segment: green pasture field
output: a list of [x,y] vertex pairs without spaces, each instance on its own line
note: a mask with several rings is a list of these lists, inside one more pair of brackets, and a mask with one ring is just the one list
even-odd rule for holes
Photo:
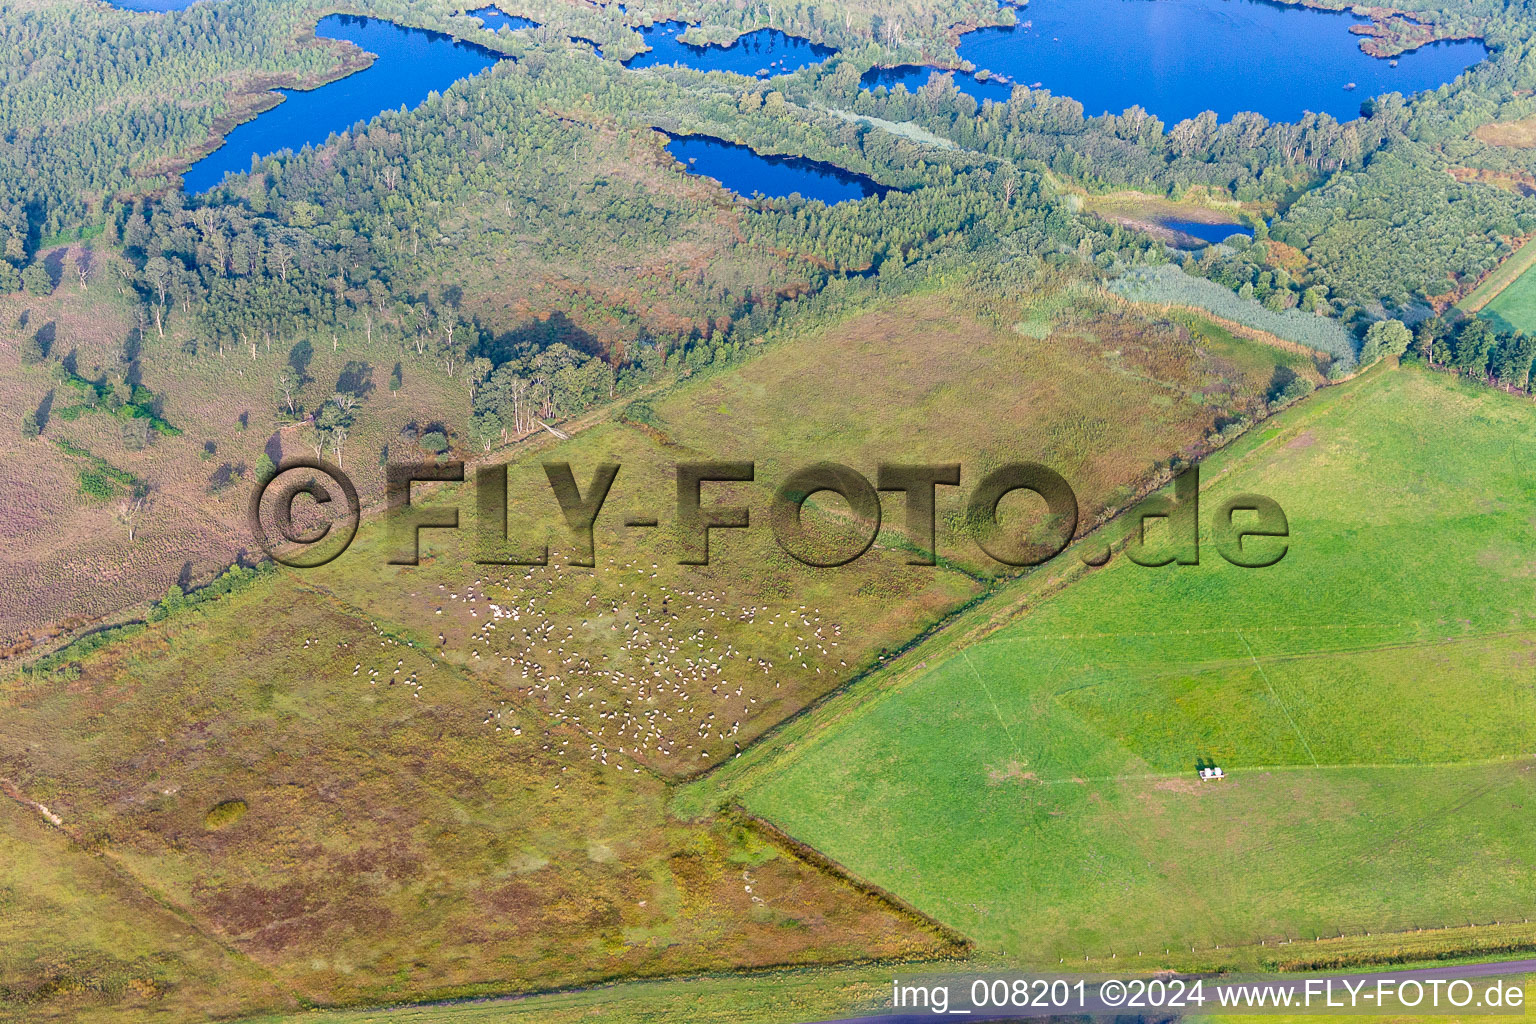
[[[980,949],[1045,963],[1456,924],[1521,919],[1536,872],[1527,811],[1536,797],[1536,621],[1536,484],[1528,473],[1536,447],[1536,408],[1511,397],[1409,369],[1377,373],[1321,393],[1215,457],[1204,467],[1203,530],[1223,496],[1251,491],[1276,497],[1289,515],[1290,551],[1276,567],[1249,571],[1226,564],[1207,543],[1198,566],[1143,569],[1123,557],[1050,593],[1067,568],[1019,584],[1024,613],[970,646],[941,643],[909,653],[908,680],[841,704],[835,719],[781,741],[778,761],[763,753],[735,784],[746,807],[976,941]],[[1228,780],[1201,783],[1195,769],[1202,759],[1224,767]],[[712,800],[731,785],[712,779]]]
[[1529,292],[1533,286],[1529,283],[1520,285],[1526,277],[1526,273],[1536,262],[1536,246],[1526,244],[1514,252],[1476,287],[1457,303],[1458,307],[1470,313],[1487,310],[1500,305],[1523,308],[1529,304],[1529,299],[1522,299],[1520,292]]
[[1522,268],[1518,276],[1509,282],[1490,299],[1479,307],[1482,316],[1492,321],[1498,329],[1507,330],[1531,331],[1536,330],[1536,277],[1528,270],[1536,258],[1536,246],[1528,245],[1511,258],[1511,263],[1530,252],[1530,258],[1522,261]]

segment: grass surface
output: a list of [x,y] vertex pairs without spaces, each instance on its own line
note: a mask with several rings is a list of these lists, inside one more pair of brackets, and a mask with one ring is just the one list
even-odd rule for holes
[[10,799],[0,799],[0,996],[0,1020],[31,1020],[49,1016],[59,1004],[70,1006],[72,1020],[129,1019],[122,1011],[148,1011],[167,990],[201,1005],[211,1016],[235,1013],[251,998],[282,1003],[282,996],[256,966],[166,907],[116,869],[113,863],[72,843],[38,813]]
[[[379,1002],[541,987],[627,976],[927,952],[944,945],[933,933],[724,820],[698,825],[671,823],[664,812],[666,787],[650,773],[590,760],[580,731],[512,702],[503,688],[460,671],[392,631],[289,578],[279,577],[142,633],[86,662],[79,677],[12,690],[0,715],[0,766],[17,787],[60,819],[47,841],[94,850],[140,905],[154,893],[174,914],[259,967],[260,985],[226,969],[217,1003],[164,967],[164,991],[48,989],[37,942],[69,935],[26,916],[17,941],[0,949],[0,970],[20,992],[0,1005],[31,1020],[117,1000],[125,1010],[152,996],[171,1018],[200,1019],[215,1006],[248,1011],[298,1003]],[[152,917],[130,919],[106,949],[121,961],[142,948],[162,959],[177,954],[176,940]],[[68,896],[63,880],[26,875],[52,901]],[[83,912],[97,931],[109,928],[113,916]],[[238,800],[248,809],[236,817],[221,809]]]
[[[897,321],[880,312],[772,348],[753,364],[689,381],[625,423],[595,417],[571,439],[526,445],[510,476],[513,544],[551,542],[554,564],[534,569],[475,565],[473,489],[418,488],[418,502],[460,505],[464,527],[457,535],[424,533],[420,567],[391,566],[384,521],[369,517],[349,552],[321,570],[276,573],[239,593],[152,624],[53,676],[7,678],[0,692],[0,771],[22,800],[47,804],[60,825],[32,825],[87,851],[136,900],[150,899],[214,946],[181,952],[150,916],[103,946],[100,984],[51,986],[55,962],[32,940],[0,949],[1,1011],[32,1018],[155,1009],[171,1020],[205,1014],[525,991],[652,975],[932,955],[955,947],[932,929],[722,816],[686,822],[670,818],[671,779],[734,760],[735,750],[843,684],[982,591],[985,583],[955,568],[910,566],[900,523],[855,565],[820,571],[790,561],[766,529],[767,498],[788,468],[843,457],[871,475],[876,460],[1002,460],[1032,453],[1076,474],[1087,504],[1133,488],[1171,455],[1197,450],[1217,416],[1252,408],[1286,356],[1220,335],[1113,311],[1072,319],[1064,301],[1005,311],[1004,324],[1040,314],[1041,332],[989,326],[959,294],[942,292],[905,299]],[[671,530],[676,462],[741,454],[760,461],[757,483],[710,485],[705,501],[751,506],[755,529],[716,532],[709,567],[680,567]],[[568,459],[584,492],[596,462],[623,465],[599,524],[597,566],[576,568],[540,463]],[[806,510],[817,538],[835,540],[851,528],[833,507]],[[163,958],[147,995],[128,984],[143,949]],[[252,966],[250,976],[200,964],[226,954]],[[172,408],[185,423],[198,421],[191,390]],[[655,531],[626,530],[628,515],[659,516]],[[207,976],[229,979],[213,1001],[197,985]],[[982,411],[968,381],[994,381]],[[21,918],[23,940],[42,927]]]
[[[311,1003],[375,1003],[531,990],[653,975],[932,954],[955,948],[931,928],[721,816],[670,818],[675,779],[736,760],[736,751],[851,681],[991,585],[960,568],[911,566],[900,515],[858,563],[822,571],[790,561],[765,526],[768,496],[789,469],[835,457],[873,476],[876,461],[962,460],[970,484],[985,467],[1013,458],[1041,458],[1073,478],[1086,516],[1132,493],[1172,456],[1198,452],[1217,417],[1254,410],[1282,364],[1311,365],[1197,322],[1155,319],[1048,296],[1022,307],[997,301],[990,319],[963,295],[943,290],[772,347],[754,362],[688,382],[617,421],[594,416],[571,438],[526,444],[510,473],[511,537],[518,548],[550,542],[553,564],[538,568],[477,566],[473,488],[418,487],[417,502],[459,505],[463,530],[423,534],[421,566],[387,566],[393,548],[383,520],[368,518],[349,552],[321,570],[278,573],[237,594],[156,623],[55,676],[12,680],[0,692],[0,776],[60,817],[62,834],[112,867],[130,894],[147,895],[258,971],[260,985],[234,974],[218,1005],[251,1012]],[[0,971],[31,995],[5,1006],[34,1017],[157,1006],[170,1018],[205,1010],[189,969],[165,967],[149,997],[115,982],[81,992],[48,987],[46,963],[22,943],[0,954]],[[709,485],[705,502],[750,506],[755,528],[715,533],[709,567],[679,566],[672,528],[676,462],[731,456],[757,460],[757,482]],[[597,566],[576,566],[540,463],[568,460],[584,493],[597,462],[623,466],[597,526]],[[811,504],[805,518],[821,541],[844,538],[852,527],[831,504]],[[174,953],[140,932],[108,948],[127,964],[141,947]],[[625,529],[630,515],[658,516],[658,530]],[[941,544],[970,547],[947,519]],[[992,382],[980,402],[973,381]]]
[[1132,268],[1109,283],[1110,290],[1132,302],[1150,306],[1179,307],[1202,309],[1218,317],[1282,339],[1349,364],[1355,360],[1357,344],[1349,329],[1335,320],[1293,309],[1276,312],[1251,299],[1245,299],[1209,279],[1191,276],[1172,263],[1142,268]]
[[[484,1022],[521,1021],[560,1024],[600,1020],[608,1024],[654,1024],[659,1021],[687,1021],[691,1024],[792,1024],[890,1010],[890,979],[943,975],[971,977],[1014,977],[1020,973],[1018,965],[1002,959],[976,957],[963,961],[805,968],[723,976],[704,976],[625,983],[583,990],[473,1003],[349,1011],[326,1011],[258,1018],[252,1024],[477,1024]],[[1144,975],[1156,964],[1167,963],[1183,972],[1293,970],[1286,958],[1315,957],[1351,963],[1350,971],[1369,970],[1371,964],[1390,964],[1389,971],[1469,960],[1481,949],[1483,959],[1514,955],[1499,950],[1536,941],[1536,925],[1518,924],[1328,939],[1277,946],[1226,947],[1221,951],[1081,961],[1057,969],[1069,974],[1128,976]],[[1415,954],[1430,949],[1464,950],[1466,955],[1447,960],[1429,952],[1427,960]],[[1363,1014],[1354,1018],[1364,1024],[1384,1018]]]
[[1536,117],[1528,116],[1517,120],[1505,122],[1494,122],[1480,126],[1472,133],[1476,138],[1491,145],[1519,149],[1528,149],[1536,147]]
[[[760,477],[773,485],[793,470],[821,459],[847,463],[873,481],[877,463],[962,463],[961,486],[938,488],[938,554],[985,575],[1005,569],[980,553],[967,530],[962,511],[970,491],[988,471],[1010,461],[1040,461],[1063,475],[1077,494],[1081,523],[1132,498],[1172,456],[1194,458],[1217,421],[1259,410],[1278,370],[1321,380],[1311,359],[1240,339],[1201,317],[1134,314],[1096,303],[1091,296],[1062,292],[1034,296],[1026,304],[998,304],[1003,317],[983,317],[973,302],[953,292],[917,294],[768,352],[738,371],[709,378],[652,404],[652,429],[666,442],[716,457],[755,459]],[[888,494],[885,528],[893,545],[905,538],[901,498]]]
[[[837,686],[979,591],[977,582],[949,568],[907,566],[905,551],[882,547],[841,569],[814,569],[793,561],[778,548],[765,524],[772,482],[706,484],[703,503],[749,507],[756,528],[713,531],[709,566],[682,566],[672,528],[676,463],[708,454],[662,444],[635,427],[608,423],[544,448],[513,466],[509,481],[509,550],[530,551],[549,544],[553,564],[546,567],[484,567],[473,562],[477,521],[472,487],[441,491],[438,500],[460,505],[464,528],[456,534],[424,532],[422,567],[385,566],[393,549],[384,529],[367,531],[341,559],[303,579],[368,615],[385,617],[436,656],[503,691],[506,698],[574,727],[589,738],[580,748],[614,770],[644,767],[670,776],[688,775],[729,758],[767,728]],[[595,567],[569,565],[577,546],[564,529],[541,462],[569,461],[583,491],[596,464],[612,460],[622,466],[594,532]],[[660,517],[660,528],[626,530],[621,523],[640,516]],[[849,525],[823,514],[822,533],[847,535]]]
[[1503,264],[1459,305],[1470,312],[1480,312],[1500,330],[1536,331],[1536,278],[1528,272],[1532,266],[1536,266],[1536,245],[1527,243]]
[[[1535,415],[1528,405],[1418,372],[1380,373],[1323,394],[1218,456],[1207,468],[1206,521],[1223,495],[1250,490],[1278,497],[1291,519],[1291,553],[1271,570],[1237,570],[1206,549],[1200,566],[1149,570],[1120,559],[1053,595],[1028,599],[1031,611],[968,649],[937,650],[929,670],[863,703],[850,701],[840,720],[800,739],[789,757],[749,775],[745,803],[836,860],[976,939],[983,949],[1049,962],[1140,949],[1187,948],[1506,918],[1524,911],[1535,871],[1525,808],[1536,795],[1533,596],[1536,491],[1527,475]],[[1202,785],[1193,774],[1197,757],[1219,762],[1232,778]]]

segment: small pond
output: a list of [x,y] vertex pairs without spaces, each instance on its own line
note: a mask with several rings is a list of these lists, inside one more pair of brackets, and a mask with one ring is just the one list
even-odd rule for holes
[[1217,223],[1164,218],[1157,221],[1159,225],[1170,230],[1195,238],[1207,243],[1218,243],[1234,235],[1240,235],[1250,238],[1254,236],[1254,229],[1244,224],[1224,222]]
[[693,173],[712,178],[739,195],[750,197],[755,193],[777,197],[798,193],[808,199],[817,199],[829,204],[883,194],[891,190],[869,178],[832,165],[800,157],[760,154],[746,146],[707,136],[673,136],[667,145],[667,150]]

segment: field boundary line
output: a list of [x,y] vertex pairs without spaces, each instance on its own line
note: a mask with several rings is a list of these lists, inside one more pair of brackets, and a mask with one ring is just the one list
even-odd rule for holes
[[[1068,559],[1068,565],[1043,579],[1045,565],[1011,576],[1001,577],[903,644],[884,661],[876,661],[844,683],[764,731],[734,758],[720,762],[696,775],[677,780],[680,792],[696,792],[710,779],[722,793],[742,793],[754,783],[774,777],[775,766],[783,767],[792,761],[791,752],[802,744],[818,743],[884,698],[926,675],[928,656],[916,664],[906,658],[933,643],[938,651],[929,656],[952,660],[952,644],[962,649],[988,642],[1035,607],[1081,580],[1087,568]],[[1333,409],[1356,401],[1363,387],[1355,382],[1373,383],[1382,379],[1374,366],[1281,411],[1293,428],[1309,423]],[[1252,459],[1270,450],[1275,438],[1258,441],[1248,450],[1234,454],[1231,448],[1277,416],[1271,416],[1253,424],[1240,440],[1204,455],[1198,460],[1203,473],[1214,460],[1213,473],[1206,483],[1213,484],[1238,471]],[[1112,528],[1150,496],[1170,485],[1171,478],[1148,484],[1105,519],[1071,542],[1067,554],[1078,551],[1091,537],[1112,536]]]
[[[1482,642],[1536,636],[1536,629],[1519,629],[1493,631],[1448,637],[1426,637],[1417,639],[1353,645],[1343,644],[1333,647],[1321,647],[1300,651],[1283,651],[1265,655],[1265,660],[1279,664],[1316,661],[1321,659],[1373,654],[1388,651],[1404,651],[1434,648],[1455,648]],[[1130,673],[1136,679],[1149,680],[1194,669],[1210,671],[1243,663],[1242,655],[1231,657],[1190,658],[1169,663],[1117,663],[1119,670]],[[1120,636],[1116,634],[1058,638],[1067,640],[1101,638],[1114,639]],[[1124,634],[1130,637],[1183,635],[1174,630],[1167,633],[1139,634]],[[983,641],[987,644],[1020,643],[1025,637],[1008,640]],[[1058,692],[1067,692],[1081,687],[1075,686]],[[1197,635],[1201,631],[1190,631],[1188,635]],[[1249,657],[1257,661],[1253,655],[1250,648]],[[1227,631],[1211,631],[1219,634]]]
[[[671,807],[680,817],[698,816],[702,802],[717,808],[773,776],[794,760],[793,751],[820,742],[877,703],[927,674],[929,660],[950,661],[955,650],[987,643],[1034,608],[1081,580],[1087,568],[1070,560],[1060,570],[1046,575],[1045,567],[995,579],[991,584],[910,638],[884,660],[877,660],[848,680],[765,730],[734,758],[717,763],[695,775],[676,779]],[[1203,477],[1208,467],[1213,472],[1202,484],[1214,485],[1270,451],[1278,437],[1258,440],[1241,452],[1232,451],[1265,424],[1283,416],[1290,430],[1297,430],[1334,411],[1353,406],[1364,392],[1380,386],[1382,367],[1379,363],[1254,424],[1239,439],[1198,458]],[[1151,483],[1069,545],[1068,554],[1078,551],[1090,538],[1109,535],[1114,524],[1171,482],[1171,478]],[[703,796],[704,785],[713,785],[715,796]]]
[[[1504,757],[1457,761],[1415,762],[1333,762],[1312,764],[1284,764],[1240,765],[1223,769],[1227,776],[1276,772],[1307,772],[1358,769],[1371,771],[1386,770],[1441,770],[1455,768],[1478,769],[1535,760],[1536,755],[1513,754]],[[1081,776],[1036,780],[1034,784],[1047,786],[1132,781],[1164,781],[1185,778],[1191,774],[1187,771],[1124,774],[1108,776]]]
[[[1454,306],[1468,313],[1479,313],[1536,264],[1536,236],[1525,242],[1496,267],[1465,296]],[[1478,294],[1487,288],[1486,294]]]
[[962,648],[961,653],[971,673],[987,696],[996,716],[1008,739],[1016,760],[1022,761],[1022,756],[1015,740],[1001,713],[1000,708],[990,690],[986,685],[979,672],[975,667],[970,658],[968,649]]
[[762,816],[753,813],[738,802],[732,802],[722,809],[722,815],[736,820],[787,855],[799,861],[815,872],[853,890],[862,897],[883,905],[890,911],[935,934],[956,951],[967,954],[974,950],[975,942],[968,936],[888,889],[852,870],[826,852],[799,839],[777,824]]
[[[1055,641],[1093,639],[1116,639],[1158,637],[1181,635],[1206,635],[1251,632],[1257,633],[1294,631],[1318,629],[1401,629],[1401,623],[1385,624],[1308,624],[1250,627],[1219,627],[1179,630],[1162,630],[1061,634],[1044,634],[1016,637],[1004,637],[986,641],[988,643],[1024,643],[1036,641]],[[1520,632],[1536,632],[1535,629]]]
[[1307,739],[1297,724],[1284,702],[1279,696],[1244,635],[1239,630],[1238,635],[1248,652],[1253,665],[1259,672],[1272,696],[1280,707],[1295,733],[1302,743],[1315,767],[1320,765]]

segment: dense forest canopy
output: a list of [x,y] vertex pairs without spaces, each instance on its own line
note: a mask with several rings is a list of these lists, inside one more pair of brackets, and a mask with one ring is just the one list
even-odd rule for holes
[[[274,154],[204,197],[186,198],[166,177],[262,103],[267,86],[317,83],[358,65],[360,53],[309,37],[319,11],[303,3],[224,0],[158,16],[34,1],[5,8],[0,76],[0,230],[5,236],[0,288],[48,287],[37,260],[56,239],[97,235],[126,254],[146,338],[180,329],[206,350],[315,337],[386,339],[406,355],[488,380],[499,365],[537,356],[495,344],[521,323],[476,305],[481,278],[465,247],[513,266],[555,268],[580,286],[518,306],[576,325],[558,340],[605,362],[615,380],[637,379],[697,347],[705,361],[748,347],[787,309],[853,274],[883,273],[947,251],[994,250],[1103,277],[1172,260],[1274,310],[1297,309],[1341,319],[1356,331],[1389,316],[1415,322],[1487,273],[1536,227],[1536,204],[1520,192],[1469,179],[1471,173],[1529,174],[1534,152],[1480,143],[1472,130],[1536,112],[1526,4],[1448,4],[1429,21],[1441,34],[1484,34],[1493,56],[1439,91],[1371,100],[1346,124],[1322,114],[1283,124],[1250,113],[1221,124],[1209,113],[1170,126],[1138,108],[1087,118],[1077,101],[1017,85],[1008,101],[978,103],[942,75],[916,91],[859,88],[869,67],[918,60],[953,63],[957,29],[1015,18],[993,4],[676,4],[580,8],[534,1],[507,8],[544,24],[535,31],[488,33],[446,4],[379,0],[353,9],[473,38],[513,58],[411,111],[393,111],[342,132],[321,148]],[[630,159],[669,165],[654,129],[711,135],[837,164],[893,187],[883,198],[829,205],[796,197],[751,199],[731,209],[728,241],[705,272],[636,285],[592,280],[600,254],[661,252],[681,237],[720,228],[723,210],[694,190],[661,197],[631,176],[570,176],[601,138],[621,133]],[[699,38],[724,38],[769,25],[839,48],[837,56],[768,82],[678,68],[629,71],[619,61],[644,44],[635,28],[663,18],[697,21]],[[1177,200],[1198,194],[1244,205],[1258,240],[1181,253],[1122,223],[1100,220],[1082,198],[1128,188]]]

